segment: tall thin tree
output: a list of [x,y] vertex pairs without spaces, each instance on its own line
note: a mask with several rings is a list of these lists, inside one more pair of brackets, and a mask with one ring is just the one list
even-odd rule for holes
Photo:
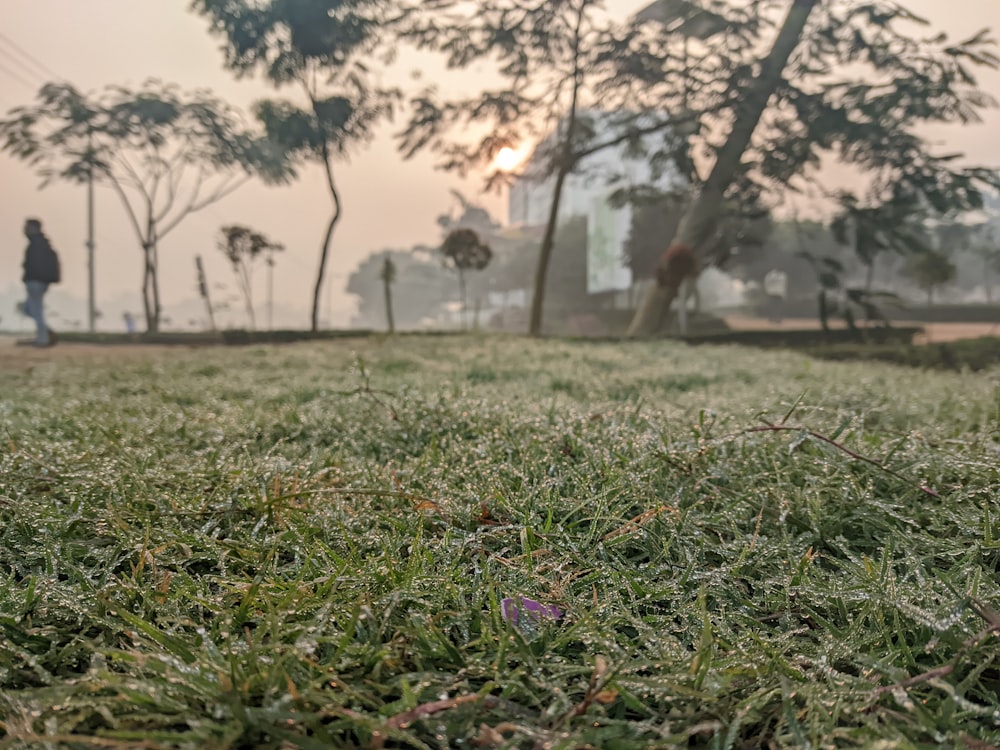
[[390,115],[400,95],[395,88],[378,86],[371,72],[371,61],[381,43],[388,19],[386,4],[381,0],[193,0],[191,8],[209,20],[212,33],[224,39],[225,65],[239,77],[260,73],[278,89],[291,88],[306,101],[304,108],[288,100],[269,100],[258,103],[255,110],[271,138],[293,156],[320,165],[331,201],[331,214],[324,230],[313,293],[311,329],[318,330],[320,302],[332,239],[343,214],[343,201],[336,177],[335,162],[346,157],[352,149],[371,141],[375,125]]

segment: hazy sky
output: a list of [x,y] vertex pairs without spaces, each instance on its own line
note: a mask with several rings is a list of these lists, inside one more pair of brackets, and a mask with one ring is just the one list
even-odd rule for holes
[[[25,67],[9,40],[83,91],[95,91],[109,84],[139,85],[150,76],[178,84],[184,89],[206,88],[243,109],[275,91],[259,81],[236,81],[223,69],[218,40],[208,35],[205,21],[189,12],[186,0],[0,0],[0,112],[30,102],[47,76]],[[320,169],[308,167],[294,186],[271,189],[252,182],[229,198],[187,219],[161,247],[161,277],[166,306],[194,296],[194,254],[203,254],[211,281],[234,287],[228,265],[214,246],[219,226],[228,223],[247,223],[288,246],[276,270],[276,303],[302,308],[301,325],[307,325],[308,296],[318,259],[318,247],[330,208]],[[432,159],[426,155],[405,163],[397,154],[390,134],[399,126],[387,125],[370,149],[337,168],[345,212],[331,252],[332,302],[323,309],[332,310],[334,324],[345,324],[354,304],[342,290],[348,274],[366,254],[388,247],[406,247],[437,240],[436,216],[454,207],[448,188],[457,187],[474,197],[481,186],[480,180],[460,181],[432,169]],[[56,183],[39,192],[39,180],[25,165],[0,154],[0,292],[20,279],[24,242],[20,230],[25,216],[40,216],[63,261],[65,290],[83,298],[86,290],[84,189]],[[97,195],[97,299],[134,293],[138,313],[141,266],[140,253],[115,196],[102,188]],[[903,0],[904,4],[956,38],[986,27],[1000,28],[999,0]],[[992,111],[982,127],[934,132],[933,137],[951,149],[964,151],[974,163],[1000,167],[1000,112]],[[645,5],[647,0],[609,0],[608,5],[623,16]],[[994,71],[981,76],[982,87],[1000,99],[1000,74]],[[497,216],[506,216],[503,197],[492,195],[479,197]]]

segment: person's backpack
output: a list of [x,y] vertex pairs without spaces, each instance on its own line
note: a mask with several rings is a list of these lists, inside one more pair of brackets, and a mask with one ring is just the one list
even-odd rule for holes
[[50,283],[59,283],[61,280],[61,269],[58,255],[47,240],[38,243],[37,252],[39,281]]

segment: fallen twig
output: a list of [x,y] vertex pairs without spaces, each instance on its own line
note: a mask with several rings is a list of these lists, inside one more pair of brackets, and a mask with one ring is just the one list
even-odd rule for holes
[[[372,731],[371,746],[374,750],[381,750],[389,738],[388,733],[395,730],[404,730],[414,721],[422,719],[445,710],[449,710],[465,704],[482,702],[487,708],[493,708],[501,703],[501,699],[488,695],[471,694],[425,703],[395,715],[386,720],[383,725],[385,731],[381,730]],[[353,718],[360,718],[356,713]]]
[[626,521],[622,526],[607,533],[602,537],[602,541],[608,541],[639,530],[646,524],[665,512],[673,513],[679,520],[681,516],[680,511],[675,507],[664,504],[648,510]]
[[595,658],[594,668],[591,674],[587,689],[582,700],[569,711],[554,719],[549,726],[553,729],[558,729],[572,719],[585,713],[593,703],[610,703],[617,697],[617,691],[606,690],[606,686],[615,675],[617,670],[609,672],[609,666],[607,660],[598,654]]
[[978,601],[972,599],[968,605],[972,611],[987,622],[988,626],[966,640],[953,658],[947,663],[891,685],[878,687],[875,691],[876,696],[896,690],[915,686],[952,673],[958,663],[964,656],[967,651],[991,636],[1000,635],[1000,614]]
[[814,430],[801,426],[768,423],[760,426],[748,428],[737,434],[747,434],[769,432],[797,432],[806,434],[813,438],[830,445],[854,459],[868,464],[877,468],[881,471],[902,481],[913,484],[922,492],[937,499],[941,499],[941,495],[935,490],[921,483],[916,483],[875,459],[863,455],[851,449],[839,442]]

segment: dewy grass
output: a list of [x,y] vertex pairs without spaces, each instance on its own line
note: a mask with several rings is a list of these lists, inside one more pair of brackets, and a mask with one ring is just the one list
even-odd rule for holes
[[[284,347],[178,351],[111,366],[46,365],[0,380],[0,748],[500,747],[549,748],[988,746],[1000,742],[1000,507],[1000,387],[994,375],[922,373],[888,366],[820,363],[792,354],[659,343],[599,344],[456,337],[328,342]],[[557,608],[562,616],[515,624],[503,618],[501,600],[518,596]]]

